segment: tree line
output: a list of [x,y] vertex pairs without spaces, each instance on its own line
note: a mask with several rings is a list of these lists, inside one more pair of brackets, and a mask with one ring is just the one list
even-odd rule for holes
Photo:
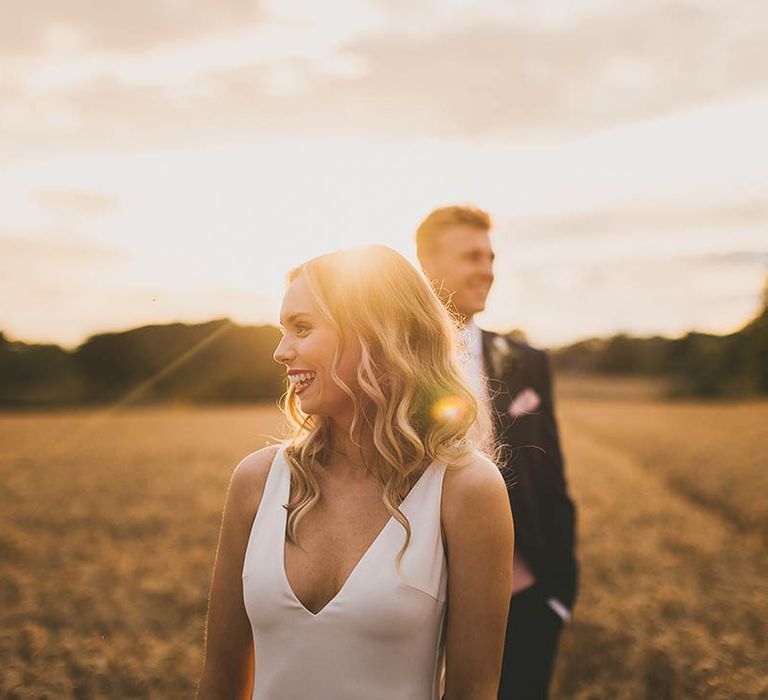
[[246,402],[274,400],[281,394],[283,372],[271,357],[281,335],[274,326],[239,326],[226,318],[193,325],[179,323],[147,326],[117,333],[105,333],[92,336],[73,351],[67,351],[56,345],[34,345],[10,341],[0,332],[0,405],[16,407],[48,405],[99,404],[121,401],[133,403],[168,402],[202,403],[207,402]]
[[[271,357],[281,335],[275,326],[241,326],[225,318],[206,323],[153,325],[116,333],[105,333],[92,336],[71,352],[52,344],[29,344],[10,340],[0,331],[0,406],[13,407],[61,406],[83,404],[171,402],[198,403],[275,401],[283,391],[283,370]],[[760,314],[736,333],[721,336],[692,332],[677,340],[661,337],[637,338],[623,334],[585,340],[552,351],[553,366],[560,372],[612,375],[639,375],[665,378],[672,394],[706,397],[768,395],[768,286]]]
[[622,334],[607,338],[595,338],[581,341],[553,351],[553,366],[560,371],[612,375],[636,375],[664,378],[672,395],[707,397],[742,397],[768,394],[768,288],[767,284],[761,310],[756,317],[737,332],[722,336],[696,332],[691,332],[677,340],[662,337],[638,338]]

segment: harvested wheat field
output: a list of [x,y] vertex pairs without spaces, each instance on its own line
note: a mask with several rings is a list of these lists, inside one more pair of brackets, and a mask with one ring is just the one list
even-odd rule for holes
[[[153,408],[111,413],[89,412],[6,414],[0,417],[0,698],[74,698],[192,698],[201,663],[204,614],[221,508],[233,464],[280,431],[280,416],[271,408]],[[669,404],[640,395],[629,401],[617,397],[563,398],[559,411],[571,487],[579,509],[581,591],[573,624],[565,631],[553,697],[581,699],[768,698],[768,595],[766,563],[765,449],[768,444],[768,404]]]
[[768,697],[768,551],[765,538],[766,448],[768,444],[768,402],[736,404],[669,403],[596,399],[561,401],[559,410],[572,491],[579,510],[579,553],[582,567],[581,590],[574,623],[564,636],[555,697],[571,698],[728,699]]

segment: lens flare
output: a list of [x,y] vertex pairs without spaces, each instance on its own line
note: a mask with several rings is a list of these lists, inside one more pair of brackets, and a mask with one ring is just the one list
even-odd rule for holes
[[454,422],[460,419],[464,414],[466,410],[466,404],[461,398],[452,396],[441,399],[434,404],[431,411],[431,415],[434,420],[440,422]]

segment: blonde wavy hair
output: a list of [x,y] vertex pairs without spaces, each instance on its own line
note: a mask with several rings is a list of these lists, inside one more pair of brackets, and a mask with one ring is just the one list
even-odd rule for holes
[[[406,540],[397,557],[398,564],[410,541],[412,528],[399,506],[427,465],[436,460],[453,467],[465,464],[488,430],[489,420],[479,405],[458,362],[459,347],[454,322],[425,279],[404,257],[388,247],[376,245],[365,248],[339,251],[315,258],[288,272],[288,285],[302,275],[322,316],[336,329],[339,339],[330,373],[334,382],[349,396],[354,408],[349,437],[372,456],[372,464],[366,464],[382,485],[384,506],[406,531]],[[328,417],[304,414],[293,388],[288,385],[281,407],[292,429],[286,452],[291,471],[292,494],[287,505],[287,537],[296,544],[298,524],[319,500],[320,487],[311,467],[326,463],[330,453],[332,420]],[[357,387],[349,387],[336,372],[344,344],[357,340],[362,354],[356,374]],[[472,429],[479,423],[483,430]]]

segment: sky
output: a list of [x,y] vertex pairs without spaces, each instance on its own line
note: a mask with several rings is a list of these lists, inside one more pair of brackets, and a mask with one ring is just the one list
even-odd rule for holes
[[310,257],[342,247],[375,242],[392,246],[415,262],[413,230],[434,206],[468,202],[487,209],[495,220],[496,282],[479,325],[497,330],[524,329],[532,343],[552,347],[586,337],[617,333],[678,335],[692,329],[721,333],[733,331],[755,315],[768,269],[768,44],[768,6],[764,2],[563,0],[450,1],[400,0],[261,0],[136,0],[130,3],[96,3],[83,0],[0,0],[0,308],[0,330],[13,339],[75,346],[91,334],[152,323],[229,317],[241,323],[276,323],[286,270]]

